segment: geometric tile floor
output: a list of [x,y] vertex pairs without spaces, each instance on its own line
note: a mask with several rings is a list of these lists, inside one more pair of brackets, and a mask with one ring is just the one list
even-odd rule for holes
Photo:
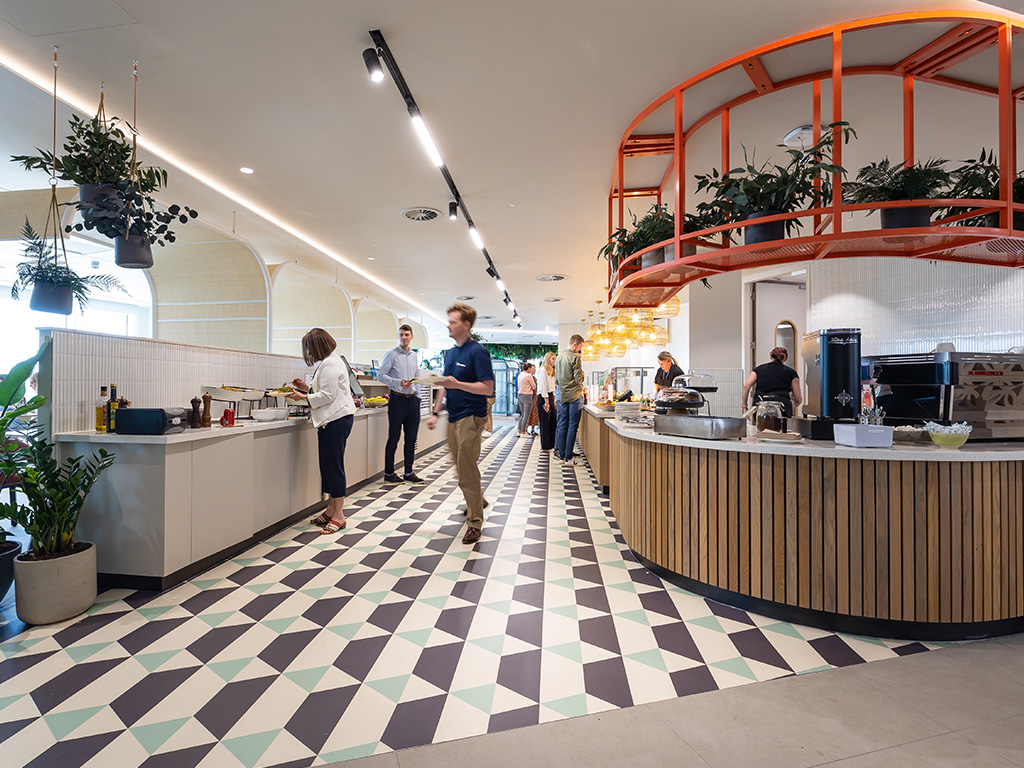
[[736,610],[665,583],[632,560],[588,467],[556,467],[535,440],[517,439],[508,426],[486,441],[481,461],[489,507],[481,541],[474,547],[462,545],[462,503],[446,448],[440,448],[416,462],[424,485],[368,486],[347,500],[348,529],[339,537],[322,537],[302,523],[165,594],[108,590],[84,618],[46,627],[26,628],[14,619],[0,628],[0,764],[7,766],[191,768],[195,766],[304,768],[397,749],[477,735],[791,675],[924,651],[939,645],[862,638],[803,627]]

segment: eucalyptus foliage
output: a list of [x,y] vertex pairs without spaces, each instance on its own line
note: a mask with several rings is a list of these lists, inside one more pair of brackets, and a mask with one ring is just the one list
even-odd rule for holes
[[54,445],[44,438],[41,429],[34,428],[22,434],[28,444],[14,452],[0,453],[0,472],[19,476],[17,488],[27,500],[23,502],[16,496],[13,500],[0,504],[0,517],[9,519],[24,528],[31,537],[31,550],[35,557],[59,556],[70,552],[74,544],[74,535],[85,500],[102,472],[114,464],[115,456],[101,448],[97,454],[86,458],[81,456],[68,458],[61,464],[54,455]]
[[93,289],[126,291],[118,279],[110,275],[92,275],[85,277],[80,276],[69,267],[66,262],[61,263],[56,256],[54,245],[37,233],[26,218],[22,233],[24,261],[15,266],[17,276],[11,288],[11,299],[19,299],[21,294],[38,283],[48,283],[69,288],[83,313]]
[[88,230],[94,230],[110,238],[129,235],[146,237],[150,243],[162,246],[176,241],[175,232],[168,226],[176,221],[184,225],[199,215],[196,211],[186,206],[172,205],[166,210],[157,207],[152,197],[144,194],[143,189],[130,180],[123,180],[115,184],[104,186],[92,201],[71,203],[82,212],[82,220],[65,228],[66,232]]

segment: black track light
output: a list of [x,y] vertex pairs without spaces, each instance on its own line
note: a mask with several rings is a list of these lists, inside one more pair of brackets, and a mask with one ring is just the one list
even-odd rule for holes
[[371,47],[364,50],[362,56],[371,82],[376,83],[381,83],[384,79],[384,72],[376,49]]
[[507,306],[511,303],[511,300],[507,293],[506,293],[503,299],[503,303]]
[[453,201],[449,203],[449,218],[453,221],[457,220],[458,216],[458,206],[457,202]]
[[494,279],[498,279],[498,273],[493,265],[489,265],[486,269],[486,272],[488,276]]

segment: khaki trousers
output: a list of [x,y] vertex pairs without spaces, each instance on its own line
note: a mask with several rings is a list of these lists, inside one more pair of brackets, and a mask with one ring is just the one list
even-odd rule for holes
[[448,424],[447,441],[458,477],[459,486],[464,495],[467,507],[467,523],[469,527],[482,528],[483,520],[483,497],[480,471],[477,463],[480,455],[482,434],[486,421],[484,417],[468,416]]
[[492,432],[493,422],[493,409],[496,399],[495,397],[487,397],[487,411],[485,431]]

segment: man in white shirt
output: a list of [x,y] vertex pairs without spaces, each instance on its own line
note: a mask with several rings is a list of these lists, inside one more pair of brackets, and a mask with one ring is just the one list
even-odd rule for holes
[[[385,448],[385,481],[392,483],[406,482],[417,483],[424,482],[413,471],[416,442],[420,420],[420,401],[418,388],[412,380],[418,376],[418,356],[411,348],[413,330],[408,324],[399,327],[399,346],[387,352],[378,371],[377,379],[389,387],[388,413],[389,425],[388,439]],[[404,475],[400,477],[395,471],[395,455],[399,438],[403,431],[405,436],[404,449]]]

